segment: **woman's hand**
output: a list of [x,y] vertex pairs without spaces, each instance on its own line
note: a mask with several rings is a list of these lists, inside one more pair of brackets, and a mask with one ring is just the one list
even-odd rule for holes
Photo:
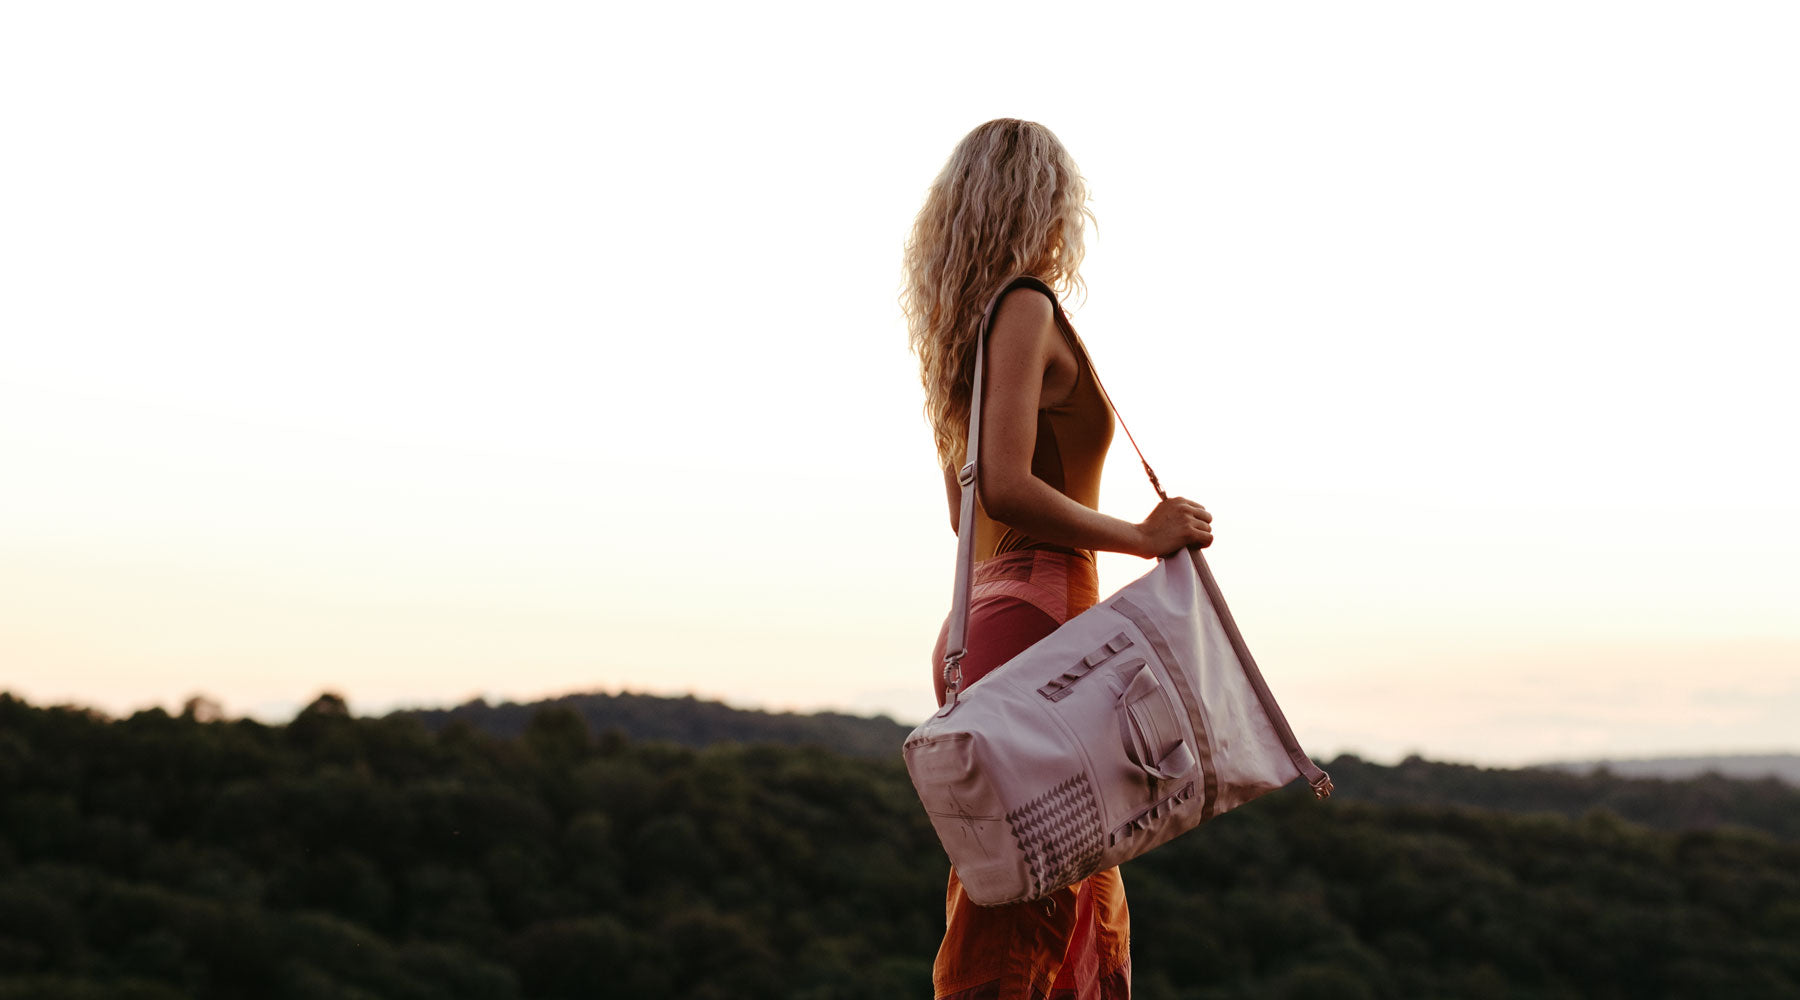
[[1147,558],[1168,554],[1189,546],[1208,547],[1213,539],[1210,527],[1213,517],[1202,505],[1182,497],[1171,497],[1159,503],[1145,520],[1136,526],[1143,543],[1137,554]]

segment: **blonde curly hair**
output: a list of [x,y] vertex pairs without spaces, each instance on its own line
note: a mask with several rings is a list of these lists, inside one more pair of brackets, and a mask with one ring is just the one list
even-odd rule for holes
[[947,467],[960,466],[965,451],[976,337],[984,308],[1003,283],[1022,273],[1040,277],[1061,295],[1085,288],[1078,271],[1084,255],[1084,223],[1093,221],[1085,183],[1071,157],[1052,131],[1035,122],[1004,118],[978,125],[957,144],[927,195],[905,244],[902,307],[908,322],[910,347],[919,357],[926,396],[925,412],[932,429],[940,462]]

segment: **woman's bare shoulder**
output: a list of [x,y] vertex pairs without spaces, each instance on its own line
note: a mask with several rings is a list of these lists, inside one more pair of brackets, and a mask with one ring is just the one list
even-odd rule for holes
[[1002,340],[1017,344],[1044,341],[1055,330],[1055,308],[1051,300],[1041,289],[1030,286],[1019,286],[1006,291],[996,307],[990,338],[990,346]]
[[989,384],[996,391],[1030,401],[1035,408],[1061,405],[1074,389],[1078,376],[1078,363],[1068,343],[1058,329],[1056,307],[1042,289],[1023,286],[1010,290],[998,304],[987,344],[990,370],[998,373]]
[[1018,284],[1004,292],[996,309],[996,322],[1009,313],[1025,319],[1049,322],[1055,317],[1055,307],[1049,294],[1040,286],[1033,284]]

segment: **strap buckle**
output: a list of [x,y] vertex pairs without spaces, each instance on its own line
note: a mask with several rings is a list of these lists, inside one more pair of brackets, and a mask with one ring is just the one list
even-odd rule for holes
[[962,681],[960,662],[966,652],[966,648],[945,653],[943,673],[945,683],[946,695],[944,706],[936,716],[940,718],[946,716],[957,706],[959,691]]
[[964,465],[959,471],[957,476],[957,480],[960,486],[966,489],[974,483],[976,475],[975,468],[975,463],[972,461]]

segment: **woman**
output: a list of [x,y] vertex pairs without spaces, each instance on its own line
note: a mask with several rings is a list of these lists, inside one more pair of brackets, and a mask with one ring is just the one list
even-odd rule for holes
[[[997,118],[965,135],[932,185],[905,248],[905,305],[912,347],[920,358],[929,419],[943,471],[953,532],[962,500],[956,474],[964,461],[977,334],[986,304],[1002,290],[987,339],[975,534],[975,566],[962,683],[965,688],[1097,601],[1096,549],[1149,557],[1211,542],[1209,512],[1183,497],[1162,501],[1141,523],[1122,520],[1097,511],[1102,464],[1113,434],[1112,414],[1071,326],[1043,286],[1063,292],[1079,286],[1087,189],[1073,161],[1051,131],[1033,122]],[[947,929],[934,966],[934,995],[957,1000],[1129,996],[1129,919],[1119,872],[1113,867],[1038,901],[988,908],[971,903],[952,869],[946,897]],[[944,701],[944,633],[940,633],[932,670],[939,703]]]

